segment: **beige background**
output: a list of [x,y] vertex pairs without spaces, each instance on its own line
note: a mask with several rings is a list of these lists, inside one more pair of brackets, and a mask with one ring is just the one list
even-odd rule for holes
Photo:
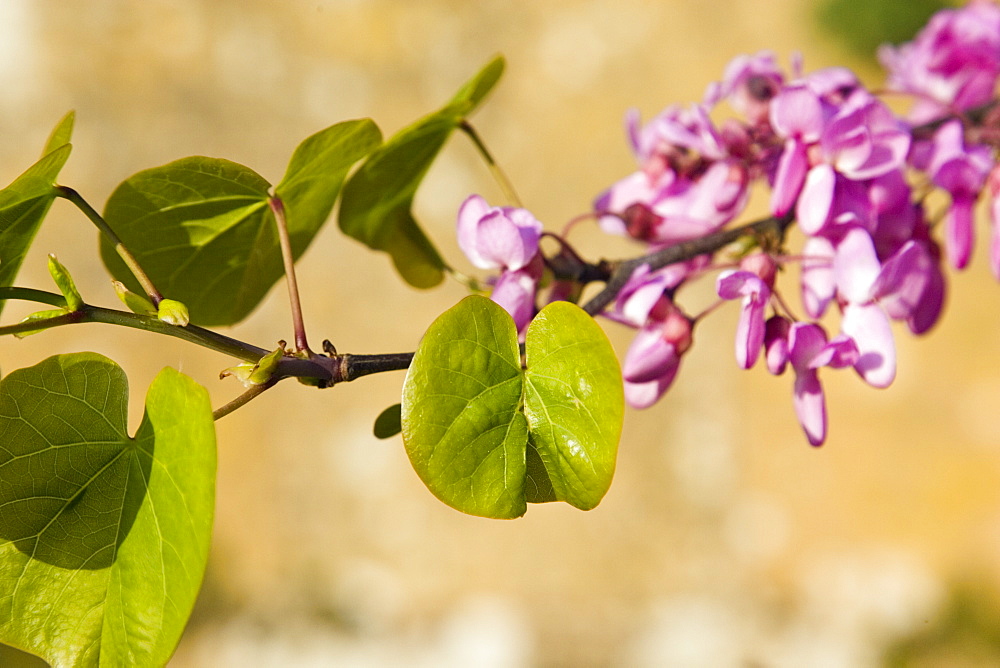
[[[370,436],[373,417],[398,398],[402,374],[386,374],[323,392],[286,383],[219,423],[218,509],[212,558],[200,603],[172,666],[476,665],[677,665],[860,666],[876,664],[888,642],[933,626],[957,582],[989,593],[1000,570],[1000,436],[1000,288],[989,275],[982,242],[971,270],[954,278],[945,321],[920,341],[899,328],[900,374],[892,389],[872,390],[850,372],[824,372],[832,430],[825,448],[810,450],[791,412],[791,378],[738,370],[731,351],[736,312],[727,308],[701,325],[676,386],[656,408],[628,413],[616,480],[602,506],[586,514],[561,505],[533,506],[522,521],[498,522],[466,517],[436,502],[412,473],[398,439],[382,443]],[[848,63],[875,87],[881,73],[850,58],[816,31],[805,0],[471,2],[467,0],[139,1],[4,0],[0,5],[0,176],[6,184],[34,160],[50,128],[69,108],[78,110],[74,152],[62,176],[100,208],[117,183],[136,171],[195,153],[241,161],[276,183],[299,140],[338,120],[371,115],[387,135],[447,100],[459,84],[498,51],[509,59],[505,79],[474,122],[531,209],[552,230],[586,209],[596,193],[634,168],[622,130],[623,111],[636,105],[647,118],[668,104],[695,101],[733,56],[770,47],[786,65],[793,50],[802,50],[807,69]],[[428,292],[413,291],[394,276],[387,261],[340,235],[331,223],[299,265],[304,307],[313,344],[329,337],[344,352],[411,351],[432,319],[464,294],[456,283]],[[209,386],[217,406],[237,393],[234,383],[216,379],[227,358],[141,333],[83,326],[0,343],[0,369],[30,365],[55,352],[98,350],[126,366],[134,389],[133,422],[138,421],[143,390],[160,367],[172,364]],[[440,249],[461,266],[452,228],[457,205],[472,191],[500,204],[499,192],[467,142],[453,139],[418,199],[418,212]],[[48,289],[43,254],[53,251],[72,271],[89,302],[115,303],[102,268],[95,262],[96,234],[83,217],[59,201],[36,243],[19,282]],[[291,335],[282,286],[233,335],[267,347]],[[624,243],[581,232],[580,243],[593,257],[629,253]],[[708,285],[687,295],[692,312],[712,301]],[[630,333],[608,326],[615,345],[624,353]],[[5,312],[5,323],[26,312],[19,304]]]

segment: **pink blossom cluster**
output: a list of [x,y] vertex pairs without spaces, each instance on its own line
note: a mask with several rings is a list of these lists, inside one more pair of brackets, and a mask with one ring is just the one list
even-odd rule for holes
[[[941,254],[954,269],[964,269],[971,256],[975,236],[974,207],[984,193],[990,204],[991,268],[1000,280],[1000,171],[996,160],[1000,139],[1000,114],[992,105],[1000,72],[1000,7],[986,0],[975,0],[965,7],[939,12],[910,44],[882,47],[878,56],[888,70],[887,88],[915,100],[907,116],[900,118],[846,68],[831,68],[805,74],[797,61],[788,75],[768,52],[735,58],[698,105],[670,107],[643,125],[634,112],[625,121],[639,169],[606,189],[594,202],[594,214],[603,230],[643,242],[646,254],[719,232],[743,212],[753,186],[769,187],[771,213],[778,219],[792,218],[806,238],[800,253],[788,254],[781,239],[777,244],[761,241],[734,254],[707,253],[666,267],[638,266],[604,315],[638,330],[623,362],[626,399],[640,409],[654,404],[672,384],[684,354],[691,348],[693,326],[716,305],[692,318],[675,300],[685,283],[717,271],[716,290],[720,299],[741,301],[735,348],[738,366],[750,369],[763,354],[767,369],[776,376],[790,366],[794,372],[793,407],[811,445],[825,441],[828,421],[818,369],[852,367],[869,384],[880,389],[894,382],[896,357],[891,321],[901,321],[915,334],[925,333],[939,319],[946,294]],[[499,271],[491,298],[506,307],[522,331],[534,314],[548,261],[538,249],[542,225],[524,209],[490,207],[474,195],[462,205],[458,218],[459,245],[477,267]],[[792,307],[776,283],[781,269],[798,263],[800,304]],[[948,197],[947,211],[932,217],[925,198],[935,188]],[[820,321],[833,307],[839,314],[839,330],[832,337]],[[724,101],[740,115],[717,123],[711,114]]]

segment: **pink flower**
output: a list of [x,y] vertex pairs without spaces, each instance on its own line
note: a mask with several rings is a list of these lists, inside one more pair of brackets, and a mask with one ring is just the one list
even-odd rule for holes
[[717,282],[717,294],[724,299],[735,299],[743,296],[741,313],[737,328],[735,349],[737,362],[741,368],[750,369],[756,361],[763,345],[765,336],[765,312],[771,292],[768,286],[762,278],[753,272],[742,270],[728,270],[719,275]]
[[910,144],[910,134],[885,105],[862,89],[857,89],[824,127],[820,141],[824,160],[830,164],[841,174],[852,180],[870,179],[898,169],[904,165]]
[[676,288],[692,273],[699,270],[708,262],[708,258],[703,257],[686,262],[673,264],[651,272],[649,266],[644,264],[637,268],[617,295],[614,308],[602,314],[614,321],[636,328],[642,327],[652,318],[662,317],[663,308],[670,302],[664,294]]
[[664,298],[653,317],[638,331],[623,361],[622,367],[625,397],[630,406],[641,409],[651,406],[667,391],[677,374],[681,357],[691,345],[692,322],[675,305]]
[[712,163],[694,179],[675,177],[674,172],[666,172],[655,181],[645,172],[637,172],[613,185],[595,200],[595,211],[601,215],[600,224],[608,233],[627,234],[642,241],[657,244],[670,244],[699,237],[716,231],[728,222],[742,210],[748,198],[748,178],[745,170],[735,162],[723,161]]
[[483,269],[516,271],[526,266],[538,252],[538,246],[542,225],[531,213],[524,209],[508,207],[490,207],[480,195],[472,195],[463,202],[458,213],[457,232],[459,246],[474,265]]
[[775,63],[774,54],[768,51],[762,51],[752,56],[742,55],[735,58],[727,65],[721,82],[711,89],[706,96],[706,102],[713,105],[722,98],[726,98],[732,107],[745,116],[751,124],[761,124],[767,122],[770,103],[780,89],[784,81],[784,75]]
[[777,216],[784,215],[792,208],[803,186],[809,166],[807,146],[819,140],[823,125],[823,106],[819,97],[804,83],[800,82],[784,88],[773,100],[770,107],[770,121],[777,134],[786,139],[784,149],[779,159],[774,181],[770,210]]
[[912,327],[932,324],[940,308],[940,291],[936,284],[938,274],[936,263],[924,243],[911,239],[880,265],[871,237],[863,229],[855,228],[848,231],[837,246],[833,264],[837,293],[841,299],[842,316],[841,331],[856,341],[859,353],[855,368],[868,383],[876,387],[887,387],[895,378],[896,356],[889,318],[906,319]]
[[990,149],[984,146],[965,146],[962,124],[956,119],[943,125],[935,132],[931,151],[927,157],[927,170],[934,184],[948,191],[952,198],[952,204],[947,213],[945,223],[945,247],[950,264],[958,270],[967,266],[971,255],[974,237],[973,215],[972,210],[979,193],[984,186],[988,173],[994,167]]
[[515,271],[506,271],[497,279],[490,297],[496,303],[505,309],[514,319],[518,333],[523,332],[535,314],[535,297],[537,285],[537,279],[529,269],[522,269]]
[[687,161],[691,154],[706,160],[719,160],[727,157],[718,133],[708,114],[708,110],[703,105],[692,105],[687,108],[675,104],[665,109],[641,128],[638,112],[632,110],[626,116],[626,128],[634,151],[643,169],[653,176],[658,176],[665,167],[681,174],[686,173]]
[[883,46],[878,51],[879,59],[889,72],[888,88],[916,95],[916,104],[909,114],[913,123],[923,123],[946,111],[965,110],[982,104],[992,99],[1000,70],[1000,7],[986,0],[975,0],[962,9],[938,11],[913,41],[897,47]]
[[840,226],[860,226],[871,229],[874,219],[874,213],[865,183],[851,180],[840,174],[830,165],[822,163],[810,169],[796,205],[796,217],[803,232],[810,235],[833,235],[837,233],[830,228]]
[[788,360],[796,374],[793,390],[793,405],[799,421],[811,445],[819,446],[826,440],[827,420],[824,395],[817,371],[822,367],[842,368],[854,364],[858,355],[856,346],[850,338],[841,336],[829,342],[823,329],[817,324],[796,322],[791,325],[788,332]]

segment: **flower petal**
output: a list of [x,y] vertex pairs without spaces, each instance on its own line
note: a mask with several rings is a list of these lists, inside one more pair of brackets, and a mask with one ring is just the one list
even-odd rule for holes
[[896,352],[892,333],[888,317],[879,305],[872,303],[860,305],[848,304],[844,305],[841,326],[842,332],[854,340],[857,345],[859,356],[854,366],[855,370],[872,386],[880,388],[888,387],[893,381],[896,373]]
[[535,312],[535,292],[537,281],[524,270],[504,272],[497,281],[490,297],[493,301],[505,309],[514,319],[518,332],[522,332],[534,316]]
[[457,219],[457,238],[459,246],[475,267],[486,269],[492,269],[497,268],[482,257],[479,251],[478,242],[478,229],[479,221],[489,212],[490,207],[482,197],[474,194],[468,197],[459,208]]
[[833,263],[834,275],[838,293],[849,302],[858,304],[872,301],[872,290],[881,269],[870,233],[861,228],[852,227],[837,245]]
[[633,383],[646,383],[675,373],[679,358],[674,345],[665,340],[659,326],[640,329],[626,354],[622,365],[623,379]]
[[824,394],[816,370],[805,370],[797,372],[793,392],[793,405],[799,421],[811,445],[818,446],[825,441],[827,425]]
[[809,168],[806,147],[799,139],[788,139],[779,160],[777,170],[775,174],[770,206],[772,214],[776,216],[783,216],[793,207],[802,189]]
[[806,179],[796,205],[796,215],[799,226],[806,235],[816,235],[825,227],[830,218],[836,185],[836,176],[832,166],[821,164],[812,168],[807,174]]
[[834,297],[836,286],[834,277],[833,262],[835,251],[832,243],[826,237],[810,237],[804,245],[801,272],[802,301],[807,315],[812,318],[820,318],[825,311],[830,301]]

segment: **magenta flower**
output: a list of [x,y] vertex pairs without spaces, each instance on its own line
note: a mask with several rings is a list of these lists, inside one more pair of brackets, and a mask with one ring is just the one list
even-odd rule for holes
[[502,273],[496,282],[490,297],[493,301],[505,309],[514,319],[518,333],[523,332],[535,314],[535,297],[537,285],[537,279],[529,269],[521,269],[516,271],[509,271]]
[[706,95],[706,103],[713,105],[724,97],[737,112],[743,114],[751,124],[763,124],[768,120],[770,101],[776,96],[784,81],[784,75],[775,63],[774,53],[767,51],[762,51],[751,56],[743,55],[736,57],[727,65],[721,82],[712,87]]
[[945,247],[950,264],[958,270],[967,266],[971,255],[974,237],[973,207],[990,171],[994,167],[990,149],[984,146],[966,147],[963,136],[963,129],[960,121],[954,120],[943,125],[935,132],[931,151],[927,157],[927,170],[934,184],[948,191],[953,199],[947,213],[945,223]]
[[[797,212],[804,231],[814,235],[832,218],[837,218],[834,195],[857,193],[867,207],[863,186],[848,187],[841,182],[869,180],[900,169],[904,165],[910,144],[910,135],[887,107],[863,89],[857,87],[853,75],[837,70],[826,70],[782,90],[771,105],[771,122],[777,134],[786,139],[774,176],[770,211],[776,215],[784,215],[799,201]],[[844,210],[849,198],[839,207]]]
[[594,202],[594,210],[600,215],[598,223],[606,233],[625,236],[627,235],[640,240],[648,240],[652,237],[654,228],[662,222],[661,218],[652,212],[651,205],[662,188],[673,179],[673,173],[668,173],[656,181],[643,171],[637,171],[617,182],[598,196]]
[[526,266],[538,252],[538,246],[542,225],[531,213],[524,209],[509,207],[490,207],[480,195],[472,195],[463,202],[458,213],[457,232],[459,246],[474,265],[483,269],[516,271]]
[[756,361],[763,345],[765,336],[765,312],[771,292],[768,286],[762,278],[753,272],[741,270],[728,270],[719,275],[717,282],[717,292],[720,297],[728,300],[743,297],[741,314],[737,327],[735,350],[737,362],[741,368],[750,369]]
[[820,140],[824,160],[833,166],[837,172],[853,180],[871,179],[901,168],[904,164],[910,145],[910,134],[884,104],[862,89],[857,89],[837,111],[836,115],[825,124]]
[[859,355],[854,342],[848,337],[840,336],[829,342],[823,329],[817,324],[796,322],[791,325],[788,332],[788,360],[796,374],[793,390],[793,405],[799,421],[811,445],[818,446],[825,441],[827,426],[825,399],[818,375],[818,369],[824,366],[839,368],[853,365]]
[[748,178],[745,170],[735,162],[714,162],[694,179],[676,177],[673,172],[665,172],[654,181],[646,172],[637,172],[613,185],[595,200],[594,207],[600,218],[601,227],[609,233],[626,234],[640,240],[656,244],[670,244],[699,237],[717,230],[728,222],[742,210],[748,198]]
[[807,146],[819,141],[823,125],[823,108],[820,98],[804,83],[800,82],[786,87],[775,97],[770,106],[770,122],[777,134],[786,139],[784,149],[779,159],[774,181],[771,202],[771,212],[780,217],[789,211],[798,197],[809,169]]
[[696,180],[677,180],[658,193],[650,208],[660,219],[649,240],[655,243],[670,244],[699,237],[714,232],[734,218],[745,206],[748,196],[748,180],[745,170],[734,162],[715,162]]
[[664,307],[670,304],[664,293],[677,287],[692,273],[699,270],[709,261],[706,257],[687,262],[670,265],[652,272],[645,263],[635,270],[617,296],[614,308],[602,314],[612,320],[636,328],[642,327],[651,319],[661,318]]
[[675,305],[664,298],[654,317],[638,331],[623,361],[622,367],[625,397],[630,406],[641,409],[651,406],[667,391],[677,374],[681,356],[690,348],[692,323]]
[[888,87],[894,90],[910,93],[916,97],[916,104],[909,114],[913,123],[923,123],[946,111],[965,110],[982,104],[992,99],[1000,70],[1000,6],[984,0],[973,0],[964,8],[937,12],[913,41],[897,47],[884,46],[879,49],[878,58],[889,72]]
[[803,232],[810,235],[819,235],[838,234],[830,229],[836,226],[860,226],[870,229],[874,221],[874,213],[865,182],[851,180],[840,174],[830,165],[822,163],[812,168],[809,172],[796,205],[796,217]]
[[937,282],[940,275],[934,259],[923,242],[911,239],[880,265],[871,237],[863,229],[855,228],[848,231],[837,247],[833,265],[838,294],[842,301],[841,331],[856,342],[860,354],[854,369],[870,384],[876,387],[887,387],[895,378],[896,354],[889,318],[906,319],[913,330],[929,327],[937,317],[941,303],[941,289]]
[[614,184],[593,202],[602,227],[608,233],[625,234],[653,244],[667,244],[694,238],[716,231],[742,210],[748,198],[748,173],[742,162],[729,156],[725,143],[709,117],[705,106],[694,105],[686,109],[676,106],[668,108],[641,128],[638,115],[632,111],[627,117],[627,128],[632,146],[640,165],[640,170]]
[[633,149],[642,168],[653,177],[657,176],[666,168],[683,175],[687,173],[687,160],[692,154],[706,160],[720,160],[727,157],[718,133],[708,114],[708,109],[701,105],[692,105],[687,108],[675,104],[665,109],[644,126],[640,127],[640,118],[636,110],[630,110],[626,116],[626,129]]
[[[884,268],[879,263],[870,235],[864,229],[852,228],[836,246],[833,266],[838,295],[843,299],[842,308],[841,332],[855,340],[859,356],[854,368],[868,383],[876,387],[887,387],[895,379],[896,363],[895,347],[888,316],[876,300],[883,296],[881,288],[891,289],[897,286],[890,280],[880,280]],[[891,270],[898,271],[894,265]]]

